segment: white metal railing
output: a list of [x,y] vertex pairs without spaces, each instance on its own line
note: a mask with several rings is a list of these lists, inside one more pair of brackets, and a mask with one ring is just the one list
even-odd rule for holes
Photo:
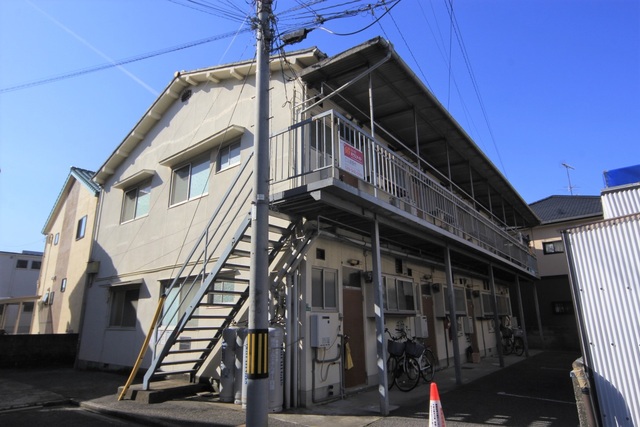
[[271,136],[270,147],[272,193],[297,187],[321,178],[337,178],[345,171],[359,179],[363,187],[369,190],[373,195],[407,211],[535,273],[535,259],[521,239],[510,234],[502,223],[488,211],[478,209],[423,172],[411,162],[378,142],[370,135],[336,111],[330,110],[294,125]]

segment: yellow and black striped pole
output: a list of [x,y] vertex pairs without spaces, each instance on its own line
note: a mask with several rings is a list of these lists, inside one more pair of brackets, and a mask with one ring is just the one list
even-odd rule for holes
[[247,378],[252,379],[261,379],[268,378],[269,374],[268,370],[269,364],[269,341],[268,343],[269,334],[268,329],[254,329],[248,331],[247,340],[247,359],[246,370]]

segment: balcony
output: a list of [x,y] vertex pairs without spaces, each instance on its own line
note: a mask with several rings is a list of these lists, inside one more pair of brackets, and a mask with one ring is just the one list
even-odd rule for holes
[[376,201],[413,217],[417,222],[434,226],[444,236],[462,242],[467,246],[488,252],[532,274],[536,275],[536,261],[516,229],[512,231],[490,212],[477,203],[460,189],[449,189],[433,176],[424,172],[414,163],[384,145],[338,112],[331,110],[301,122],[273,135],[270,142],[271,174],[271,194],[281,198],[294,193],[296,189],[309,191],[317,183],[328,179],[357,188],[359,194],[373,197]]

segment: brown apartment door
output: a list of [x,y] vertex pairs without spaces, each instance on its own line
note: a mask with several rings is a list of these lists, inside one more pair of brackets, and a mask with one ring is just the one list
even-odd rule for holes
[[364,325],[363,300],[361,272],[362,271],[348,267],[343,267],[342,273],[343,295],[343,325],[345,337],[345,358],[344,369],[345,387],[350,388],[365,385],[367,381],[364,336]]

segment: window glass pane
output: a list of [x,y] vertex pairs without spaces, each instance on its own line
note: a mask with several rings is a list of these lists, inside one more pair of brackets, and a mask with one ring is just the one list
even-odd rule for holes
[[135,188],[126,192],[124,196],[122,216],[121,221],[124,222],[134,219],[137,194],[137,188]]
[[337,272],[333,271],[326,271],[325,269],[324,273],[325,301],[324,308],[337,308]]
[[190,199],[207,193],[208,189],[209,167],[209,160],[207,159],[198,163],[192,164],[191,173],[191,182],[189,194]]
[[112,292],[111,312],[110,319],[110,326],[120,326],[122,321],[122,306],[123,302],[124,294],[123,292]]
[[78,222],[77,228],[76,239],[80,239],[84,237],[85,236],[86,226],[87,216],[83,216]]
[[145,184],[138,188],[138,198],[135,211],[135,218],[148,214],[150,206],[150,196],[151,186],[150,182]]
[[414,310],[414,304],[413,287],[412,282],[399,280],[398,283],[398,310]]
[[387,279],[387,291],[388,301],[387,299],[388,304],[387,309],[390,310],[398,310],[398,293],[396,284],[395,279]]
[[189,185],[190,165],[186,165],[178,169],[174,170],[172,180],[172,185],[171,204],[175,204],[187,200],[189,192]]
[[125,291],[122,314],[122,327],[135,327],[137,318],[136,316],[138,296],[139,294],[139,289],[134,289]]
[[229,148],[229,165],[234,165],[240,162],[240,143],[234,143],[236,144],[232,144]]
[[32,261],[31,265],[31,269],[40,270],[41,268],[41,261]]
[[26,269],[28,266],[28,260],[22,260],[18,259],[16,263],[16,268],[22,269]]
[[163,306],[162,326],[173,326],[177,325],[178,315],[178,310],[180,298],[179,296],[180,292],[180,286],[176,286],[172,289],[166,295],[165,302]]
[[321,269],[317,269],[313,268],[312,271],[312,307],[324,308],[323,295],[323,272]]

